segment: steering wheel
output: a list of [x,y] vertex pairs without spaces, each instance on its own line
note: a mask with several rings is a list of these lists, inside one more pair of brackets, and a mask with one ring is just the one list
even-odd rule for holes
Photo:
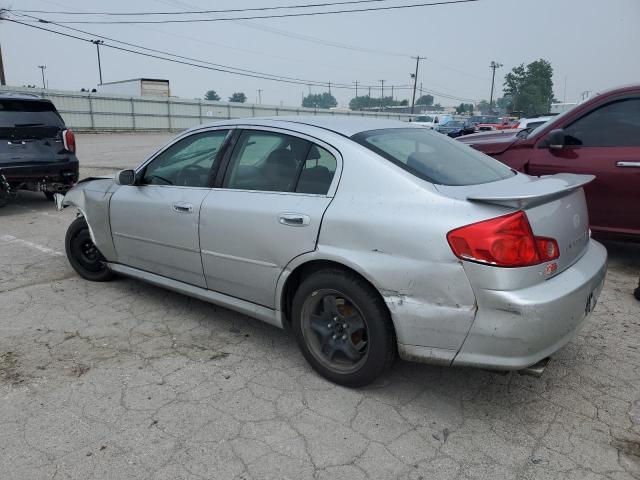
[[202,175],[207,175],[208,170],[204,167],[197,165],[188,165],[176,174],[176,185],[183,186],[201,186]]

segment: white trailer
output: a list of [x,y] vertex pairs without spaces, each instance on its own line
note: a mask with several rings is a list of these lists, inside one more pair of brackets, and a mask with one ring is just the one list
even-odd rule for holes
[[121,95],[140,96],[169,97],[170,93],[169,80],[144,78],[134,79],[104,83],[97,85],[96,90],[101,93],[109,93]]

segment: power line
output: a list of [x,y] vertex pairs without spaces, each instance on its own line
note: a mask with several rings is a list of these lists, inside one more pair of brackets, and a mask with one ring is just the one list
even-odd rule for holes
[[[190,62],[177,59],[164,57],[157,55],[134,50],[105,43],[102,46],[143,56],[196,67],[216,71],[248,77],[274,81],[286,83],[303,85],[310,84],[317,86],[324,86],[327,82],[307,81],[299,81],[291,79],[279,78],[275,78],[266,74],[254,74],[238,71],[234,71],[223,68],[219,68]],[[61,32],[11,19],[5,19],[3,20],[56,34],[90,43],[91,40],[74,35]],[[351,89],[351,86],[338,86],[338,88],[346,88]]]
[[428,3],[418,3],[406,5],[398,5],[352,9],[317,12],[288,13],[284,14],[273,14],[256,16],[213,18],[180,19],[162,20],[117,20],[113,21],[109,20],[80,21],[62,21],[56,23],[73,24],[154,24],[177,23],[197,23],[227,21],[277,18],[306,17],[325,15],[330,15],[348,13],[357,13],[377,11],[384,11],[405,9],[456,4],[462,4],[476,2],[481,0],[443,0],[443,1]]
[[263,11],[289,9],[316,8],[339,5],[374,3],[385,2],[390,0],[349,0],[351,1],[328,2],[324,3],[304,4],[281,6],[275,6],[233,9],[211,10],[179,11],[163,12],[102,12],[56,11],[34,10],[26,10],[16,9],[15,12],[49,14],[80,15],[128,16],[165,15],[187,15],[198,14],[221,13],[233,13],[251,11]]
[[[177,58],[167,58],[163,56],[142,52],[104,43],[100,45],[105,47],[162,60],[236,75],[298,85],[326,86],[329,82],[303,79],[294,77],[288,77],[223,65],[170,53],[118,40],[105,36],[63,25],[59,27],[72,30],[77,32],[111,41],[132,47],[174,57]],[[32,28],[86,42],[93,43],[92,39],[83,38],[79,36],[66,33],[8,18],[4,18],[4,20]],[[459,97],[441,92],[425,89],[424,91],[444,98],[458,100],[475,101],[467,98]],[[350,90],[354,89],[353,84],[331,83],[336,88]],[[394,87],[402,91],[413,87],[409,85],[399,85]],[[382,87],[362,85],[366,88],[378,89]],[[44,21],[47,23],[58,26],[56,22]],[[192,62],[197,62],[204,65],[200,65]]]
[[[220,64],[172,53],[118,40],[114,38],[80,29],[60,24],[56,22],[45,20],[43,23],[54,25],[76,32],[114,42],[119,44],[128,46],[181,59],[202,63],[225,69],[235,70],[246,73],[271,77],[275,79],[294,80],[309,83],[316,85],[326,85],[327,82],[317,81],[312,81],[305,79],[272,74],[246,69]],[[20,16],[25,16],[30,18],[39,19],[36,17],[24,14]],[[30,25],[23,22],[15,22],[28,26],[36,27],[34,25]],[[55,33],[61,33],[51,30],[46,30]],[[5,19],[10,21],[10,19]]]

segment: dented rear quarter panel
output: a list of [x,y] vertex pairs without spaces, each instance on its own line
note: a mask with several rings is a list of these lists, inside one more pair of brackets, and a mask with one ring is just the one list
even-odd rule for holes
[[316,255],[345,264],[361,274],[372,283],[381,294],[390,311],[396,332],[401,355],[407,359],[412,355],[402,345],[429,347],[430,362],[437,363],[440,358],[450,359],[461,346],[473,321],[476,310],[474,294],[461,263],[453,254],[446,240],[446,233],[455,227],[495,215],[499,211],[511,209],[489,205],[471,205],[467,201],[443,196],[430,184],[401,169],[359,145],[349,144],[340,149],[345,159],[340,183],[349,187],[339,187],[333,201],[325,213],[319,237]]

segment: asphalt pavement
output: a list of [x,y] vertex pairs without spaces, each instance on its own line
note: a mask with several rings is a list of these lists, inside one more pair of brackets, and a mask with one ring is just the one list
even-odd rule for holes
[[[5,479],[390,479],[500,479],[627,480],[640,478],[640,303],[631,296],[640,276],[640,244],[606,243],[611,258],[606,283],[595,311],[580,335],[554,356],[542,378],[397,362],[390,373],[369,387],[354,390],[336,386],[315,374],[300,355],[291,334],[225,309],[123,277],[109,283],[91,283],[76,276],[64,256],[64,232],[76,213],[70,208],[58,213],[42,194],[26,192],[0,212],[0,478]],[[110,173],[136,165],[169,138],[169,134],[77,135],[83,176]]]

